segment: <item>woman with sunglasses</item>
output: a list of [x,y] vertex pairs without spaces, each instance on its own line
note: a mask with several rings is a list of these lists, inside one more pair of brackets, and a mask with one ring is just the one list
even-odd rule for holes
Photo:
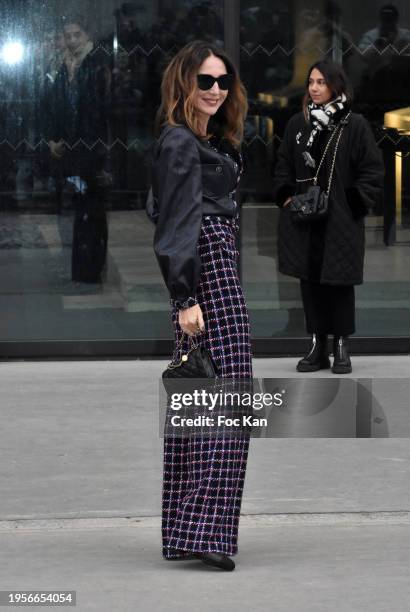
[[[238,215],[235,192],[242,168],[242,161],[238,148],[242,135],[247,106],[246,94],[233,63],[221,49],[206,42],[194,41],[179,51],[165,70],[161,87],[162,101],[157,118],[160,131],[153,174],[153,190],[158,209],[154,248],[170,296],[176,346],[187,352],[194,335],[210,353],[216,366],[218,377],[230,379],[250,379],[252,375],[250,336],[248,314],[238,276],[235,233]],[[190,438],[164,435],[163,511],[162,518],[163,555],[167,559],[201,559],[204,563],[230,571],[236,566],[230,556],[237,554],[238,527],[249,443],[249,433],[241,433],[231,437],[203,437],[197,434]]]

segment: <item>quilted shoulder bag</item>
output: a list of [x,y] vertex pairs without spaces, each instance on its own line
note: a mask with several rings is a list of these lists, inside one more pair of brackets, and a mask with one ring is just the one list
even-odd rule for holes
[[217,369],[213,359],[209,350],[202,346],[198,340],[188,335],[190,347],[185,353],[181,350],[183,339],[188,334],[184,334],[175,349],[172,361],[167,367],[162,374],[163,383],[166,390],[170,389],[170,385],[167,386],[167,380],[172,379],[195,378],[217,378]]

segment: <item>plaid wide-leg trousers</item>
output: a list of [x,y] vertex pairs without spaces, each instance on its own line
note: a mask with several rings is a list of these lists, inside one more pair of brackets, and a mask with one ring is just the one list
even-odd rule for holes
[[[164,558],[183,557],[192,552],[218,552],[233,556],[237,553],[238,528],[250,438],[249,431],[233,435],[226,434],[213,437],[197,435],[188,437],[165,434],[164,440],[163,490],[162,497],[162,531],[163,553]],[[217,367],[219,377],[233,379],[252,379],[252,369],[249,318],[238,276],[234,221],[210,216],[203,219],[198,247],[202,265],[200,280],[196,296],[204,316],[205,331],[201,336],[202,345],[210,350]],[[172,317],[175,333],[175,341],[179,343],[183,335],[178,322],[178,311],[173,308]]]

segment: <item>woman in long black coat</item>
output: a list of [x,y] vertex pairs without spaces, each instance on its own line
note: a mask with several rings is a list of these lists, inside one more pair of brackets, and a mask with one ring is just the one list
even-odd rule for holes
[[[364,217],[380,196],[383,183],[384,168],[381,155],[367,121],[361,115],[351,112],[351,96],[346,77],[341,66],[329,60],[323,60],[314,64],[308,72],[303,110],[289,120],[279,152],[274,181],[274,200],[281,209],[278,231],[278,251],[279,269],[281,273],[299,278],[308,334],[312,335],[312,344],[307,354],[297,365],[297,371],[308,372],[330,367],[327,338],[328,333],[334,336],[333,348],[334,360],[332,371],[337,374],[352,372],[347,340],[355,331],[355,304],[354,285],[363,283],[363,271],[365,240]],[[329,198],[328,213],[323,219],[300,223],[295,222],[298,204],[295,195],[306,193],[313,184],[313,178],[318,171],[318,184],[323,190],[327,190],[335,152],[336,156]],[[322,166],[319,165],[329,144]]]

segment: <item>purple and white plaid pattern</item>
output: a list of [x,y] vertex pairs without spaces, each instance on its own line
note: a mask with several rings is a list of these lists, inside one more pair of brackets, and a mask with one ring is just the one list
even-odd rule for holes
[[[171,435],[164,436],[164,457],[162,523],[163,553],[164,558],[183,557],[193,552],[219,552],[234,556],[237,552],[238,531],[250,436],[245,432],[239,436],[208,437],[197,435],[183,438]],[[210,216],[204,217],[198,247],[202,264],[200,280],[196,295],[204,316],[205,331],[201,338],[203,345],[210,350],[217,367],[219,376],[226,378],[252,378],[252,369],[249,318],[238,275],[235,236],[235,222]],[[178,311],[174,308],[172,314],[176,342],[181,341],[182,333],[178,323]]]

